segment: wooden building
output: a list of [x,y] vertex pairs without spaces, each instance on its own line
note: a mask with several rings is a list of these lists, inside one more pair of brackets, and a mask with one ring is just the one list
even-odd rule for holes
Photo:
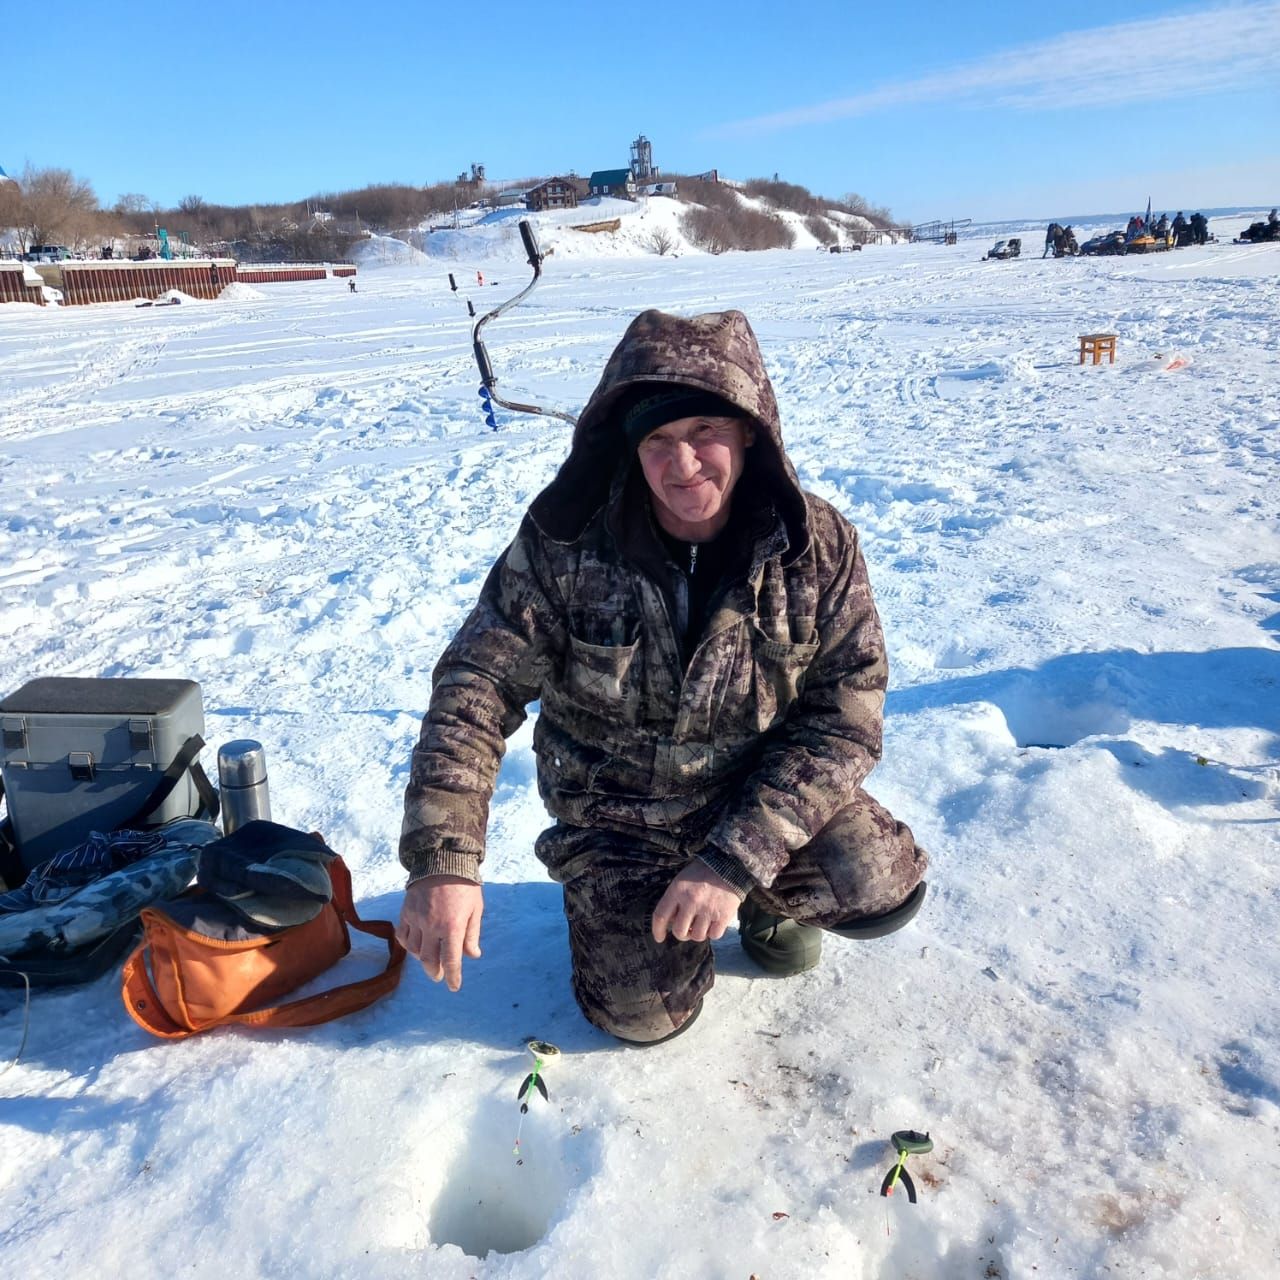
[[565,208],[575,208],[578,204],[578,193],[576,185],[571,179],[558,177],[548,179],[529,189],[525,201],[526,207],[532,211]]

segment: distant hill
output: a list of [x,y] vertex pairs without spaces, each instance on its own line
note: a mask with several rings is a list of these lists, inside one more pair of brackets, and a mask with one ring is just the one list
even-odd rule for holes
[[[642,196],[634,200],[600,197],[583,201],[576,208],[531,212],[520,206],[491,210],[462,209],[442,227],[438,215],[391,233],[393,237],[432,258],[474,262],[523,258],[524,253],[518,230],[519,221],[526,218],[534,225],[543,249],[559,257],[659,256],[779,248],[807,250],[860,245],[877,238],[881,229],[872,218],[792,187],[780,193],[759,188],[786,184],[745,183],[740,186],[676,177],[677,196]],[[379,237],[353,249],[356,259],[371,266],[404,258]]]

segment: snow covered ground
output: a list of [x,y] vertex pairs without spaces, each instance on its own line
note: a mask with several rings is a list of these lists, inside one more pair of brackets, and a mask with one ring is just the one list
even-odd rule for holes
[[[626,1050],[582,1022],[573,1003],[560,899],[529,850],[542,821],[527,725],[511,744],[493,809],[483,952],[455,997],[410,969],[396,994],[367,1012],[306,1033],[217,1032],[179,1045],[150,1040],[124,1014],[115,980],[37,999],[23,1060],[0,1080],[0,1270],[11,1276],[621,1277],[840,1278],[1274,1277],[1280,1270],[1280,1050],[1277,856],[1280,832],[1280,248],[1220,244],[1142,259],[980,262],[974,244],[671,258],[553,258],[533,299],[489,330],[502,385],[577,409],[630,316],[642,308],[744,308],[760,334],[801,479],[860,525],[893,659],[885,759],[869,784],[933,853],[930,903],[910,929],[863,947],[829,940],[821,967],[790,982],[756,976],[730,933],[717,947],[719,979],[698,1026],[666,1047]],[[565,428],[504,416],[498,434],[482,428],[464,304],[435,262],[365,263],[355,295],[340,281],[262,287],[259,297],[162,309],[0,307],[0,686],[49,675],[193,676],[203,683],[210,745],[248,735],[266,744],[276,818],[323,831],[352,867],[363,914],[394,918],[403,878],[395,856],[401,793],[434,662],[529,502],[566,452]],[[554,1040],[565,1053],[525,1123],[523,1167],[511,1158],[527,1036]],[[936,1151],[912,1162],[921,1202],[878,1197],[892,1130],[930,1130]],[[518,249],[508,262],[479,251],[459,278],[480,309],[526,283]],[[1120,334],[1116,366],[1078,367],[1075,336],[1100,329]],[[0,1059],[17,1051],[22,1015],[0,1012]],[[359,943],[350,972],[372,971],[377,948]]]

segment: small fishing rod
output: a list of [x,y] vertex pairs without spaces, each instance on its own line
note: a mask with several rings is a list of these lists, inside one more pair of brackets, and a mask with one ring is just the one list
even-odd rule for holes
[[520,1103],[520,1117],[512,1153],[518,1165],[524,1165],[521,1138],[524,1120],[529,1110],[529,1098],[534,1096],[535,1088],[545,1101],[549,1101],[549,1093],[543,1077],[546,1068],[560,1058],[560,1050],[552,1043],[535,1039],[528,1042],[526,1047],[535,1060],[533,1070],[526,1075],[517,1093],[517,1099]]
[[905,1166],[908,1156],[928,1154],[934,1149],[928,1132],[922,1134],[913,1130],[900,1130],[892,1134],[891,1141],[898,1157],[895,1165],[884,1177],[880,1191],[882,1197],[891,1197],[899,1183],[904,1187],[910,1204],[917,1204],[917,1196],[914,1183]]
[[480,395],[485,406],[486,420],[496,430],[490,402],[514,412],[553,417],[574,426],[577,421],[576,416],[556,409],[504,399],[495,391],[498,380],[482,335],[483,327],[523,301],[533,290],[539,282],[544,255],[539,246],[533,227],[527,219],[519,221],[519,229],[529,264],[533,271],[533,279],[523,290],[477,320],[472,331],[473,351],[482,379]]

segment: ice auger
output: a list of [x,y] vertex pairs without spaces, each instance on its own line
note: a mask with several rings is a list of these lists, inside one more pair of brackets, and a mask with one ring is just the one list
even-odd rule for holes
[[540,278],[543,258],[533,227],[527,219],[522,219],[518,225],[529,264],[533,271],[533,279],[523,290],[477,320],[472,331],[473,351],[482,379],[480,393],[488,425],[496,429],[492,414],[491,402],[514,412],[552,417],[576,426],[577,417],[566,412],[537,405],[506,400],[496,392],[497,378],[482,335],[482,329],[489,321],[498,317],[524,300],[536,286]]

